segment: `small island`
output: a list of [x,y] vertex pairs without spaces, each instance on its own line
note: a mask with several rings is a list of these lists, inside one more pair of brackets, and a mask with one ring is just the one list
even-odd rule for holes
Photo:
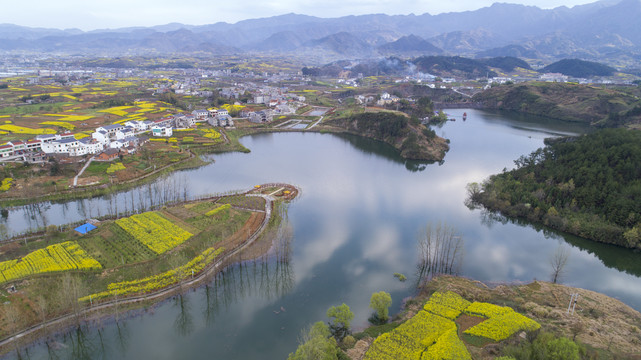
[[[166,205],[153,210],[116,218],[91,219],[86,222],[61,228],[52,225],[46,232],[33,234],[6,243],[1,247],[0,278],[2,299],[9,302],[0,319],[2,330],[0,348],[8,350],[6,345],[15,340],[26,341],[40,336],[47,331],[57,331],[90,318],[129,309],[161,300],[195,286],[230,263],[233,257],[257,241],[267,228],[280,225],[280,212],[272,210],[297,197],[299,189],[287,184],[264,184],[247,191]],[[261,251],[267,251],[270,246],[261,246]]]

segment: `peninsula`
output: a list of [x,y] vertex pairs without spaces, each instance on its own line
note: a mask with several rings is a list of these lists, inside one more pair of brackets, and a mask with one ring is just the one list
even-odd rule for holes
[[12,341],[28,341],[41,336],[48,331],[58,331],[68,326],[81,323],[84,319],[114,313],[109,309],[124,310],[158,301],[197,285],[234,261],[235,256],[256,242],[269,226],[279,226],[281,213],[273,210],[298,196],[299,188],[286,184],[257,185],[250,190],[222,196],[215,196],[163,206],[155,210],[116,218],[106,218],[66,227],[60,230],[54,227],[43,233],[8,242],[0,248],[4,261],[0,263],[0,282],[9,289],[1,295],[11,303],[4,308],[0,323],[1,335],[0,348],[7,352]]

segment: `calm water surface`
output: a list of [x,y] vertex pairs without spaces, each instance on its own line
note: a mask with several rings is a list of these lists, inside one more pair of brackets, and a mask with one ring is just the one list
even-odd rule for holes
[[[435,130],[451,140],[451,148],[442,165],[403,161],[389,146],[360,138],[308,133],[262,134],[241,139],[252,152],[216,155],[214,164],[198,169],[174,174],[169,181],[189,183],[189,196],[247,188],[265,182],[288,182],[302,187],[302,196],[289,205],[290,247],[285,261],[270,260],[251,262],[231,267],[207,286],[165,302],[136,316],[106,321],[87,330],[57,337],[48,347],[42,344],[31,347],[25,355],[32,359],[60,358],[131,359],[282,359],[295,350],[301,329],[316,321],[326,321],[325,312],[330,306],[347,303],[355,313],[354,328],[366,326],[370,294],[383,290],[392,293],[393,303],[392,313],[398,311],[403,299],[415,293],[412,282],[416,267],[416,237],[427,224],[443,222],[457,229],[466,243],[461,275],[488,282],[517,282],[538,279],[548,280],[550,275],[549,258],[560,245],[570,249],[570,257],[563,283],[605,293],[641,310],[641,255],[557,233],[528,224],[497,220],[480,210],[470,210],[464,205],[466,184],[513,166],[513,160],[540,147],[545,137],[583,133],[586,128],[537,119],[469,110],[451,110],[450,114],[459,118]],[[61,224],[107,213],[117,203],[120,211],[141,201],[135,190],[108,198],[16,209],[4,220],[11,231],[18,232],[34,225]],[[397,271],[411,278],[403,284],[391,275]],[[468,112],[467,122],[461,121],[460,114]]]

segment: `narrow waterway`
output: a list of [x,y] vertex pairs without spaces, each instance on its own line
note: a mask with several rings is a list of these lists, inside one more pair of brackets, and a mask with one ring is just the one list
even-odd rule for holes
[[[542,146],[544,137],[585,133],[584,127],[534,118],[471,110],[450,110],[456,119],[435,130],[451,140],[451,149],[440,165],[401,160],[389,146],[366,139],[314,133],[284,133],[255,135],[241,139],[251,154],[232,153],[213,156],[215,163],[198,169],[179,172],[152,185],[108,197],[62,204],[50,204],[12,209],[3,221],[11,232],[20,232],[30,227],[71,222],[116,211],[147,206],[173,196],[179,198],[246,188],[269,182],[285,182],[300,186],[303,194],[288,207],[286,247],[279,256],[232,266],[208,285],[129,317],[105,322],[31,347],[23,356],[34,359],[59,358],[126,359],[282,359],[295,350],[300,331],[315,321],[326,321],[325,312],[331,306],[347,303],[355,313],[354,327],[366,326],[370,294],[382,290],[392,293],[392,313],[398,311],[403,299],[413,294],[417,259],[416,237],[427,224],[446,223],[457,230],[465,243],[461,275],[487,282],[526,282],[535,279],[549,280],[551,269],[549,259],[559,246],[568,247],[571,256],[562,283],[603,292],[641,310],[641,255],[619,248],[598,244],[521,222],[508,221],[465,206],[466,183],[482,181],[491,174],[513,166],[513,160]],[[392,276],[396,272],[408,275],[408,281],[400,282]],[[468,115],[466,122],[460,116],[466,111]]]

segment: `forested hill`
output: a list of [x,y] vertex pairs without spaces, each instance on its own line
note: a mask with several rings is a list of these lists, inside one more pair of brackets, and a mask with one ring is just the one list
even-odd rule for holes
[[580,78],[586,78],[596,76],[612,76],[616,70],[609,66],[595,62],[586,61],[577,59],[564,59],[546,66],[539,71],[543,73],[561,73],[570,76]]
[[576,138],[572,137],[546,140],[547,146],[515,161],[517,169],[492,176],[481,188],[474,184],[470,185],[471,200],[482,204],[489,209],[500,211],[507,216],[524,217],[536,222],[541,222],[551,227],[597,241],[641,250],[641,131],[621,129],[606,129]]
[[624,91],[570,83],[538,82],[507,84],[493,87],[474,96],[474,101],[481,103],[485,108],[505,110],[509,110],[573,122],[583,122],[598,126],[618,126],[641,122],[641,105],[638,88],[629,88]]
[[374,113],[361,113],[328,121],[325,125],[350,133],[371,138],[388,143],[400,151],[402,157],[408,159],[434,161],[442,161],[449,147],[446,140],[436,135],[434,131],[421,124],[416,118],[409,119],[403,115],[385,111]]

